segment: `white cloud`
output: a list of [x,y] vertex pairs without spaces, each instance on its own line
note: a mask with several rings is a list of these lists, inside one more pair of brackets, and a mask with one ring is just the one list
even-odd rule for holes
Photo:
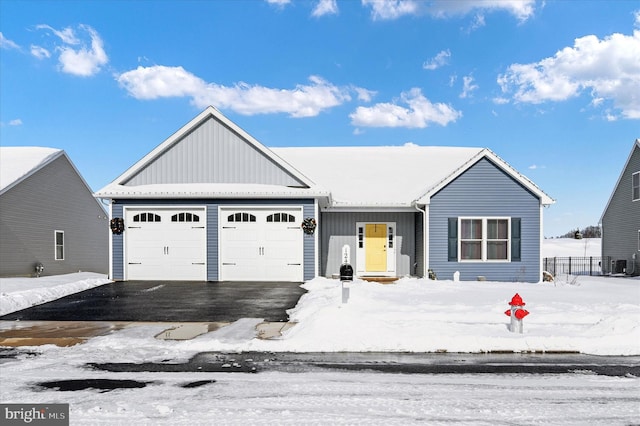
[[293,89],[283,89],[271,88],[239,82],[232,86],[226,86],[207,82],[180,67],[155,66],[140,67],[117,76],[118,83],[135,98],[148,100],[169,97],[188,97],[195,106],[202,108],[211,105],[221,109],[230,109],[241,114],[248,115],[278,113],[285,113],[293,117],[306,117],[315,116],[324,110],[337,106],[351,99],[348,89],[338,87],[317,76],[309,76],[310,83],[305,85],[299,84]]
[[638,10],[634,12],[635,23],[635,27],[637,28],[640,28],[640,10]]
[[356,92],[358,100],[365,102],[370,102],[377,93],[376,91],[373,91],[362,88],[356,87],[352,87],[352,89]]
[[429,70],[434,70],[448,64],[448,61],[451,56],[451,52],[447,49],[440,52],[433,58],[423,63],[423,68]]
[[[429,1],[407,0],[362,0],[363,5],[371,8],[371,12],[373,20],[384,20],[397,19],[406,15],[418,15],[426,13],[439,18],[445,18],[456,15],[465,15],[477,11],[485,11],[489,12],[502,10],[512,14],[522,23],[534,15],[536,0],[433,0]],[[472,25],[472,30],[484,25],[484,17],[480,12]]]
[[[435,0],[430,3],[429,12],[437,17],[446,17],[454,15],[464,15],[478,10],[489,11],[505,11],[513,15],[522,22],[530,18],[535,12],[534,7],[537,0],[460,0],[456,1],[446,0]],[[475,25],[484,25],[484,16],[477,15]]]
[[35,45],[31,45],[30,47],[30,51],[32,55],[38,59],[41,59],[50,58],[51,54],[48,50],[43,47]]
[[281,8],[291,3],[291,0],[266,0],[267,3]]
[[23,123],[21,119],[14,119],[8,122],[9,126],[21,126]]
[[336,0],[319,0],[316,6],[312,12],[312,16],[316,17],[320,17],[326,15],[334,14],[338,14],[338,8]]
[[80,44],[80,40],[75,36],[74,30],[70,27],[68,27],[62,30],[57,30],[50,26],[45,24],[41,24],[36,26],[37,29],[45,29],[51,31],[55,35],[60,38],[63,43],[71,45],[75,45]]
[[461,94],[458,96],[461,98],[466,98],[471,96],[472,92],[478,89],[479,87],[478,85],[474,84],[474,78],[471,76],[464,76],[463,79],[463,90]]
[[484,14],[478,12],[475,16],[473,21],[470,26],[466,29],[466,33],[470,33],[476,30],[485,26],[486,24]]
[[552,56],[530,64],[513,64],[497,80],[504,94],[510,96],[517,102],[538,104],[548,101],[562,101],[578,96],[584,91],[588,91],[595,101],[594,106],[602,105],[602,99],[610,100],[625,118],[640,119],[640,30],[635,30],[632,36],[616,33],[601,40],[592,35],[576,39],[573,47],[566,47]]
[[[75,31],[70,27],[65,28],[62,30],[57,30],[48,25],[40,24],[36,28],[50,31],[60,39],[63,45],[57,45],[55,50],[60,53],[58,59],[60,64],[60,68],[62,72],[78,76],[86,77],[95,75],[100,71],[102,66],[108,63],[108,57],[104,49],[103,41],[97,32],[91,26],[79,24],[78,28],[88,35],[90,39],[90,46],[87,46],[86,42],[77,36]],[[48,57],[49,51],[39,46],[31,46],[31,53],[35,56],[41,59]]]
[[416,14],[418,11],[418,3],[414,0],[362,0],[362,5],[371,7],[372,20],[383,20],[396,19],[405,15]]
[[0,48],[11,49],[19,49],[20,47],[18,44],[13,41],[6,38],[4,36],[2,32],[0,32]]
[[393,103],[380,103],[370,107],[359,107],[350,115],[351,121],[354,126],[374,127],[390,127],[423,128],[433,123],[445,126],[461,117],[462,113],[443,103],[432,103],[424,96],[419,88],[414,88],[407,92],[403,92],[400,97],[400,102],[407,105],[403,106]]

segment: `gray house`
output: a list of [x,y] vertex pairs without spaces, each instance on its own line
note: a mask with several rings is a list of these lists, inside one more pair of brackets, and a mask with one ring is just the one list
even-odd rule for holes
[[240,281],[284,281],[299,282],[319,276],[335,276],[346,256],[359,277],[426,276],[431,269],[439,278],[451,279],[456,270],[462,280],[540,281],[543,208],[554,202],[549,196],[487,148],[424,147],[415,145],[384,147],[267,148],[213,107],[209,107],[94,196],[110,200],[111,220],[122,225],[112,233],[110,273],[113,279]]
[[603,259],[610,259],[612,265],[603,265],[604,270],[616,274],[640,275],[640,215],[640,139],[636,139],[620,176],[615,186],[601,218],[602,234],[602,253]]
[[105,210],[93,196],[92,192],[64,151],[58,149],[37,147],[0,147],[0,276],[35,276],[35,266],[38,262],[44,266],[43,275],[55,275],[83,271],[108,273],[108,220]]

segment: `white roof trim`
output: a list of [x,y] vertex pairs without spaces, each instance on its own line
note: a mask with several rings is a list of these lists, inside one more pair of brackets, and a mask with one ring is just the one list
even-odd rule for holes
[[542,205],[547,206],[556,202],[530,180],[515,169],[489,149],[485,148],[462,166],[456,170],[446,178],[434,186],[426,190],[424,194],[414,201],[414,204],[425,205],[430,204],[430,198],[483,158],[487,158],[531,192],[540,198]]
[[127,181],[171,147],[200,124],[211,117],[215,118],[230,128],[248,142],[261,153],[281,166],[296,178],[310,187],[314,186],[314,182],[266,147],[226,117],[213,106],[209,106],[197,116],[177,131],[131,167],[118,177],[111,183],[118,185]]
[[615,185],[612,190],[609,198],[604,209],[599,221],[600,225],[607,211],[615,193],[630,162],[636,148],[640,149],[640,138],[636,139],[624,166],[621,171],[620,175],[617,180]]
[[291,187],[275,185],[247,184],[194,183],[185,184],[155,184],[132,186],[111,184],[93,195],[98,198],[113,198],[122,199],[133,198],[137,199],[144,198],[249,198],[269,198],[273,197],[286,198],[300,198],[329,197],[329,193],[323,190]]

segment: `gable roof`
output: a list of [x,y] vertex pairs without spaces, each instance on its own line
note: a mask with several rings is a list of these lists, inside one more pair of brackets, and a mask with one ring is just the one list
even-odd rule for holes
[[411,208],[416,204],[429,204],[429,198],[481,159],[486,157],[539,198],[545,206],[555,202],[531,181],[510,166],[491,151],[484,148],[419,146],[412,144],[401,146],[357,147],[329,147],[271,148],[279,155],[291,163],[296,165],[321,186],[330,190],[332,198],[332,207],[348,209],[362,207],[401,208]]
[[[487,158],[540,199],[543,205],[553,204],[553,200],[532,182],[488,149],[482,148],[421,146],[415,145],[372,147],[325,147],[267,148],[227,118],[215,108],[210,106],[108,185],[93,195],[100,198],[270,198],[317,197],[323,207],[351,209],[369,208],[388,209],[413,209],[416,204],[429,204],[429,198],[482,158]],[[186,148],[175,157],[182,155],[179,163],[169,163],[173,168],[157,166],[174,151],[178,152],[180,143],[188,144],[192,137],[209,123],[212,118],[225,126],[222,136],[204,130],[198,149],[207,149],[213,141],[220,144],[225,135],[232,133],[238,136],[224,143],[249,145],[281,171],[294,179],[295,183],[216,180],[211,178],[186,181],[166,179],[161,173],[178,168],[192,167],[207,170],[216,167],[193,156],[197,149]],[[218,163],[219,168],[234,166],[228,163]]]
[[[263,145],[213,107],[210,106],[159,145],[108,185],[94,195],[99,198],[166,198],[170,197],[185,198],[203,198],[221,196],[230,198],[239,197],[262,197],[279,196],[283,197],[316,196],[327,196],[327,193],[317,188],[314,182]],[[213,122],[220,123],[222,131],[237,145],[241,144],[257,154],[255,158],[260,158],[263,162],[283,175],[287,184],[270,182],[266,184],[255,182],[216,181],[210,177],[201,181],[161,180],[162,177],[153,179],[148,176],[158,176],[162,171],[162,164],[174,152],[178,152],[180,145],[185,143],[190,136],[202,131],[207,143],[211,141],[210,130],[202,130],[206,126]],[[198,161],[203,172],[215,168],[212,164]],[[191,163],[202,158],[193,158],[194,152],[187,152]],[[222,159],[211,158],[221,163],[218,165],[233,166]],[[179,152],[176,156],[186,154]]]
[[627,169],[631,160],[635,150],[640,150],[640,137],[634,141],[633,146],[623,168],[622,169],[619,177],[618,178],[604,209],[600,219],[600,223],[601,223],[611,203],[615,193],[620,184],[625,172]]
[[35,173],[60,156],[64,155],[64,151],[59,149],[44,147],[0,147],[0,195],[4,193]]

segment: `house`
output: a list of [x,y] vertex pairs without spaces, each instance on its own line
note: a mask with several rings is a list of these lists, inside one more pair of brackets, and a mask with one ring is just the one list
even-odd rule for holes
[[612,263],[603,265],[604,270],[614,274],[640,275],[640,222],[640,139],[636,139],[620,176],[607,203],[600,221],[602,229],[602,253],[603,259],[608,259]]
[[106,211],[94,197],[91,190],[65,152],[59,149],[39,147],[0,147],[0,276],[31,276],[36,274],[35,264],[43,265],[42,275],[56,275],[82,271],[108,273],[108,219]]
[[110,200],[111,217],[122,225],[112,233],[110,274],[113,279],[240,281],[271,280],[300,282],[319,276],[337,275],[346,253],[357,277],[426,276],[431,269],[438,277],[451,279],[456,271],[462,280],[541,281],[541,252],[543,209],[554,202],[549,196],[487,148],[424,147],[415,145],[384,147],[267,148],[213,107],[209,107],[95,195]]

